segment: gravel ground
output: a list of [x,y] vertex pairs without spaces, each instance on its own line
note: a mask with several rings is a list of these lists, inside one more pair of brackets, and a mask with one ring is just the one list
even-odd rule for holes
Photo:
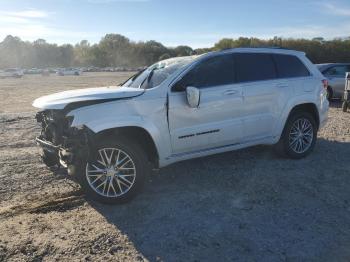
[[[40,128],[35,123],[33,109],[29,107],[33,96],[59,90],[69,82],[73,88],[96,83],[112,83],[117,79],[127,77],[113,74],[96,74],[78,78],[62,78],[61,85],[51,86],[56,78],[29,77],[19,80],[7,80],[0,83],[0,165],[0,260],[19,261],[92,260],[149,261],[350,261],[350,113],[342,113],[337,102],[332,103],[327,126],[320,132],[315,150],[308,158],[296,161],[280,158],[274,155],[270,147],[261,146],[175,164],[151,176],[142,194],[128,204],[120,206],[109,206],[86,201],[78,186],[66,176],[64,171],[52,172],[39,161],[39,149],[33,141]],[[41,90],[37,90],[33,86],[40,86]]]

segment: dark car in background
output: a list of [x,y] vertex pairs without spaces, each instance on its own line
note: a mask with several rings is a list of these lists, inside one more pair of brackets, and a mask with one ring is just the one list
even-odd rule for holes
[[345,76],[346,72],[350,72],[350,63],[330,63],[326,64],[318,64],[316,65],[320,71],[328,80],[327,96],[329,100],[333,99],[334,98],[340,98],[343,96],[345,84]]

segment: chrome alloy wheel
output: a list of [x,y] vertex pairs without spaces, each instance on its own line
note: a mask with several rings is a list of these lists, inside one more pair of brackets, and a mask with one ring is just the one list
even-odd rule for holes
[[314,132],[312,124],[307,118],[299,118],[294,122],[290,131],[289,138],[289,145],[292,150],[296,153],[301,154],[305,152],[311,147],[313,140]]
[[134,184],[136,176],[136,169],[135,164],[130,156],[125,152],[117,148],[103,148],[98,150],[97,158],[92,162],[87,163],[86,168],[86,177],[89,184],[92,189],[97,193],[102,196],[112,198],[121,196],[129,191]]

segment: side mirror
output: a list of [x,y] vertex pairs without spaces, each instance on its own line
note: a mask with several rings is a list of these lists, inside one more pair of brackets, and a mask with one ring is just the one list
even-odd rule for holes
[[193,108],[197,108],[199,106],[200,100],[200,90],[195,87],[188,86],[186,89],[187,100],[190,107]]

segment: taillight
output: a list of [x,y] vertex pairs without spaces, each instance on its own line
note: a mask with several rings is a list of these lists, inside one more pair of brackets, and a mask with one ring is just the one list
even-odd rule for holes
[[322,82],[324,90],[325,89],[329,88],[328,87],[329,82],[328,81],[327,79],[323,79]]

